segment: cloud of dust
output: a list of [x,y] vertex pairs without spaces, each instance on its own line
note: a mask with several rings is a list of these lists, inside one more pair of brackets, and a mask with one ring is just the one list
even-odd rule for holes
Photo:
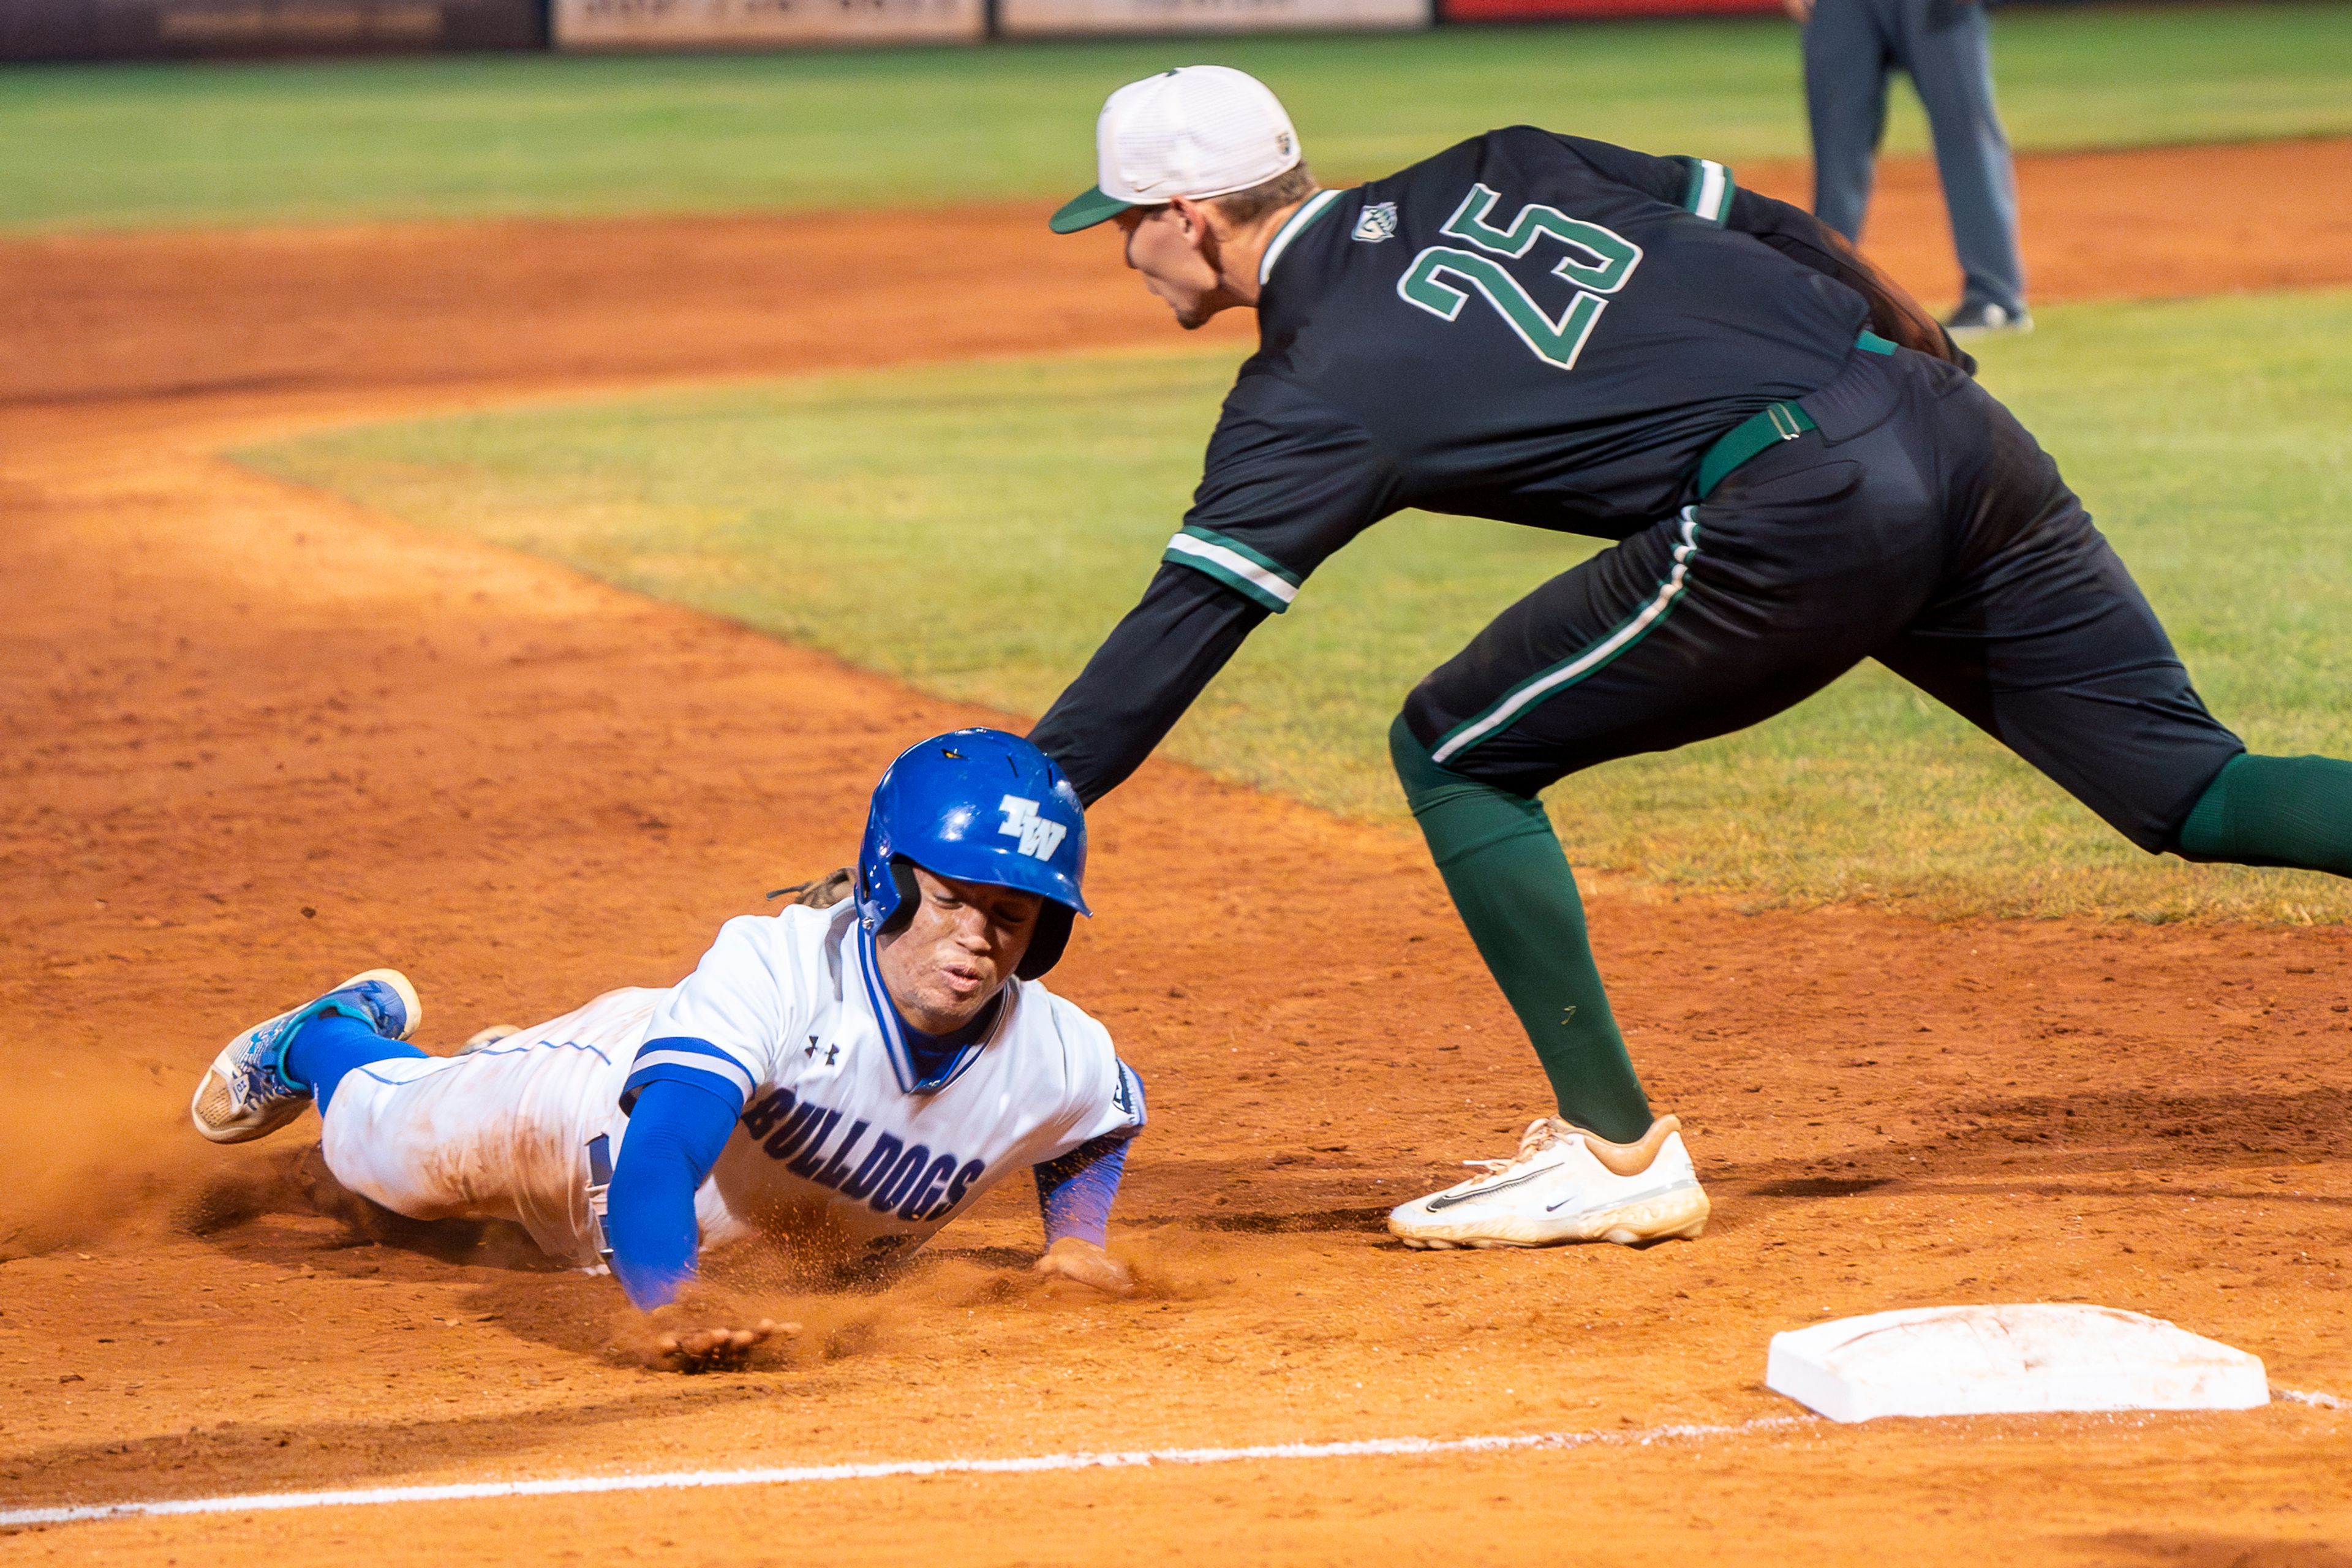
[[953,1227],[888,1273],[853,1274],[784,1245],[743,1245],[709,1255],[700,1292],[686,1308],[654,1318],[629,1310],[610,1280],[586,1280],[541,1254],[520,1227],[491,1222],[408,1222],[341,1189],[318,1157],[315,1124],[299,1123],[262,1148],[216,1147],[200,1139],[186,1121],[184,1074],[120,1070],[25,1077],[0,1133],[0,1262],[68,1250],[117,1250],[179,1237],[214,1236],[270,1213],[326,1215],[341,1223],[353,1242],[372,1242],[440,1260],[504,1271],[471,1292],[478,1310],[550,1347],[639,1364],[662,1365],[657,1336],[683,1326],[744,1328],[765,1319],[791,1326],[751,1352],[751,1367],[812,1369],[853,1357],[935,1347],[946,1322],[1014,1319],[1089,1307],[1186,1299],[1214,1289],[1203,1271],[1217,1240],[1171,1226],[1114,1233],[1112,1252],[1132,1270],[1138,1290],[1122,1301],[1073,1282],[1032,1274],[1033,1248],[960,1246]]
[[9,1173],[0,1189],[0,1262],[71,1248],[89,1248],[170,1235],[205,1234],[301,1200],[289,1184],[299,1151],[221,1149],[202,1140],[187,1123],[184,1098],[194,1085],[152,1064],[153,1070],[106,1073],[29,1070],[20,1074],[0,1128],[0,1170]]
[[[946,1322],[1005,1322],[1091,1308],[1142,1306],[1208,1294],[1218,1283],[1206,1273],[1218,1242],[1169,1226],[1114,1237],[1111,1250],[1134,1274],[1134,1295],[1118,1299],[1066,1279],[1041,1278],[1029,1270],[1034,1253],[1010,1247],[956,1248],[954,1230],[889,1274],[859,1279],[794,1256],[788,1247],[753,1244],[710,1255],[703,1282],[677,1306],[649,1316],[617,1307],[603,1323],[606,1358],[657,1367],[675,1363],[661,1345],[662,1337],[698,1328],[746,1328],[766,1320],[786,1327],[751,1352],[745,1364],[753,1369],[814,1369],[856,1356],[936,1351]],[[542,1296],[540,1310],[556,1315],[564,1308]]]

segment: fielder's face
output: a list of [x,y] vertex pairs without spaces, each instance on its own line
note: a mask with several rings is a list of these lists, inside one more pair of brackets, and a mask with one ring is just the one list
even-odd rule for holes
[[1141,274],[1150,291],[1169,304],[1180,324],[1189,331],[1202,326],[1217,311],[1235,302],[1225,290],[1214,260],[1218,240],[1204,208],[1187,200],[1162,206],[1129,208],[1115,219],[1124,234],[1126,264]]
[[1036,895],[1002,887],[941,879],[919,867],[912,868],[922,897],[908,923],[877,940],[877,957],[883,981],[907,1022],[926,1034],[947,1034],[971,1021],[1013,974],[1030,942],[1043,900]]

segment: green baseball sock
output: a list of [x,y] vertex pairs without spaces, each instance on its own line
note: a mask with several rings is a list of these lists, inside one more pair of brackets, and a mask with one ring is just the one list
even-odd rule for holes
[[1613,1142],[1636,1142],[1652,1124],[1652,1112],[1616,1024],[1589,944],[1584,914],[1572,874],[1540,803],[1460,775],[1435,763],[1400,717],[1391,730],[1391,752],[1408,800],[1461,917],[1496,981],[1525,1026],[1556,1096],[1560,1117]]
[[2352,763],[2317,756],[2284,757],[2242,754],[2224,765],[2175,837],[2174,850],[2191,860],[2313,869],[2352,878]]

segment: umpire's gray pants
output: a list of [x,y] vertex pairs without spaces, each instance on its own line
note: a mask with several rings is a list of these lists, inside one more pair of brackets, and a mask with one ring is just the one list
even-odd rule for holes
[[1874,157],[1884,131],[1888,72],[1898,68],[1909,74],[1926,110],[1964,280],[1964,301],[2023,309],[2023,281],[2018,250],[2015,184],[2009,144],[1995,110],[1985,9],[1970,0],[1819,0],[1802,35],[1806,85],[1815,163],[1815,215],[1830,226],[1858,242],[1872,186]]

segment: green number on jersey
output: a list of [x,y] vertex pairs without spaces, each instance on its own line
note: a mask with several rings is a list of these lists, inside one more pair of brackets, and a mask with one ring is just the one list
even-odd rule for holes
[[1450,322],[1456,320],[1468,297],[1465,290],[1445,281],[1442,274],[1453,274],[1484,296],[1538,358],[1563,370],[1571,368],[1606,304],[1599,296],[1580,290],[1559,320],[1549,319],[1513,276],[1491,258],[1466,250],[1433,246],[1421,252],[1399,285],[1399,294],[1409,302]]
[[1622,288],[1642,258],[1642,247],[1601,226],[1570,217],[1550,206],[1531,204],[1523,208],[1508,230],[1496,229],[1486,221],[1500,196],[1496,191],[1478,183],[1440,231],[1491,252],[1514,258],[1524,258],[1540,237],[1549,236],[1595,258],[1589,266],[1570,257],[1552,268],[1553,274],[1598,294],[1614,293]]
[[1450,322],[1456,320],[1469,295],[1441,275],[1449,274],[1484,296],[1538,358],[1563,370],[1571,368],[1608,302],[1600,296],[1619,291],[1643,258],[1642,247],[1601,226],[1571,217],[1549,206],[1534,204],[1523,207],[1507,230],[1487,222],[1500,194],[1478,183],[1442,228],[1442,232],[1495,255],[1522,259],[1540,238],[1549,237],[1572,251],[1550,268],[1550,274],[1578,286],[1579,292],[1557,320],[1548,315],[1510,272],[1486,255],[1452,247],[1433,246],[1418,254],[1397,287],[1402,299]]

